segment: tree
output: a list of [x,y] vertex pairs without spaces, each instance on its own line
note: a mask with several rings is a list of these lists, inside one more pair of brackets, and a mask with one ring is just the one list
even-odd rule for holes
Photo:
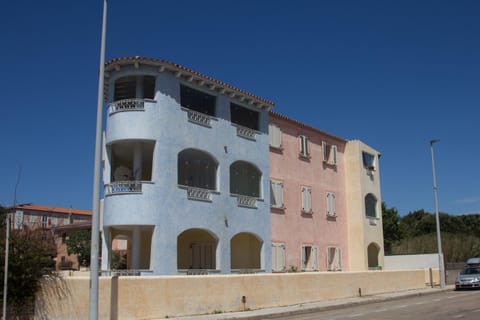
[[400,218],[398,212],[396,208],[387,208],[386,204],[382,201],[382,218],[383,224],[384,242],[384,246],[385,254],[392,254],[392,246],[396,243],[402,239],[402,233],[400,229]]
[[86,266],[90,266],[91,239],[91,230],[80,230],[69,233],[68,237],[66,241],[67,249],[68,254],[76,254],[78,259],[79,265]]
[[[23,230],[11,230],[11,234],[9,244],[8,285],[7,298],[9,318],[30,316],[34,306],[35,295],[40,285],[40,281],[44,276],[53,275],[54,262],[53,258],[56,254],[56,248],[54,243],[53,236],[50,231],[25,229]],[[5,235],[6,208],[0,207],[0,217],[1,221],[0,234]],[[0,235],[0,252],[2,261],[5,261],[5,237]],[[5,270],[1,267],[0,278],[3,279]],[[2,287],[2,298],[3,296],[3,285]]]

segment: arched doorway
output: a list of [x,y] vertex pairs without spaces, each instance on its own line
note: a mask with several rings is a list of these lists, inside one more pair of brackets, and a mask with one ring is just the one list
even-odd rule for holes
[[236,235],[232,238],[230,243],[231,247],[231,269],[233,270],[238,269],[242,270],[247,269],[261,269],[261,250],[263,242],[256,235],[249,233],[244,232]]
[[380,250],[380,247],[375,243],[370,243],[367,249],[368,255],[368,268],[371,269],[375,269],[379,266],[379,262],[378,258]]
[[181,270],[196,269],[216,269],[216,254],[218,239],[209,231],[201,229],[188,229],[180,234],[177,238],[177,269]]

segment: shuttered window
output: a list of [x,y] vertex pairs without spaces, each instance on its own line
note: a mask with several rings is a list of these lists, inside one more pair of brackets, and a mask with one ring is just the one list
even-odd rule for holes
[[323,161],[331,165],[336,165],[337,163],[337,147],[338,146],[329,144],[324,141],[322,143],[323,157]]
[[283,183],[278,181],[271,180],[270,183],[270,196],[271,194],[270,202],[272,207],[277,208],[282,208],[284,207],[283,198]]
[[269,124],[269,143],[271,147],[276,148],[281,148],[282,145],[281,136],[282,133],[280,127],[274,124]]
[[316,246],[304,245],[301,250],[302,256],[301,255],[302,263],[302,270],[307,271],[311,271],[318,270],[318,249]]
[[301,135],[299,136],[300,142],[299,140],[300,146],[300,156],[303,157],[308,158],[310,153],[309,150],[309,141],[308,137],[304,136],[305,135]]
[[312,213],[311,198],[311,189],[307,187],[302,187],[302,192],[301,190],[302,196],[302,213]]
[[327,247],[327,270],[330,271],[340,271],[342,270],[341,249],[337,247]]
[[330,192],[328,192],[326,197],[327,209],[327,216],[333,217],[336,216],[335,205],[335,194]]
[[272,243],[272,271],[277,272],[285,271],[286,267],[285,260],[285,246],[284,244],[280,244]]

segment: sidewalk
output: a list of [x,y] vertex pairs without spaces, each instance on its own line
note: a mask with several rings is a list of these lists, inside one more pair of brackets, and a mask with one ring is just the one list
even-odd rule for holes
[[323,301],[295,305],[282,307],[269,308],[240,312],[236,312],[216,314],[190,316],[169,318],[167,319],[186,320],[222,320],[243,319],[256,320],[263,319],[274,316],[283,316],[294,315],[316,311],[336,309],[348,306],[372,303],[404,298],[437,293],[454,289],[454,285],[447,285],[444,289],[438,288],[427,288],[421,289],[387,293],[375,295]]

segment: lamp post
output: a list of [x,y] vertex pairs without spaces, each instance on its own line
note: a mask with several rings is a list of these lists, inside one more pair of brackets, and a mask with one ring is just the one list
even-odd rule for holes
[[104,79],[105,49],[107,6],[107,0],[103,0],[103,11],[100,58],[98,87],[97,104],[96,135],[95,151],[94,170],[92,208],[92,220],[91,243],[90,266],[90,285],[89,308],[89,320],[94,320],[98,319],[99,264],[98,257],[99,252],[100,212],[100,189],[101,183],[100,178],[101,158],[102,136],[103,95]]
[[434,204],[435,208],[436,226],[437,239],[438,251],[439,269],[440,283],[440,287],[445,289],[445,279],[444,262],[441,241],[440,224],[438,206],[437,184],[436,181],[435,165],[434,152],[433,144],[441,140],[430,140],[430,146],[432,162],[433,187],[434,195]]
[[7,319],[7,301],[8,281],[8,272],[9,254],[9,250],[10,230],[10,226],[11,222],[10,217],[10,212],[6,212],[6,227],[5,248],[5,254],[4,275],[3,297],[2,308],[2,319]]

